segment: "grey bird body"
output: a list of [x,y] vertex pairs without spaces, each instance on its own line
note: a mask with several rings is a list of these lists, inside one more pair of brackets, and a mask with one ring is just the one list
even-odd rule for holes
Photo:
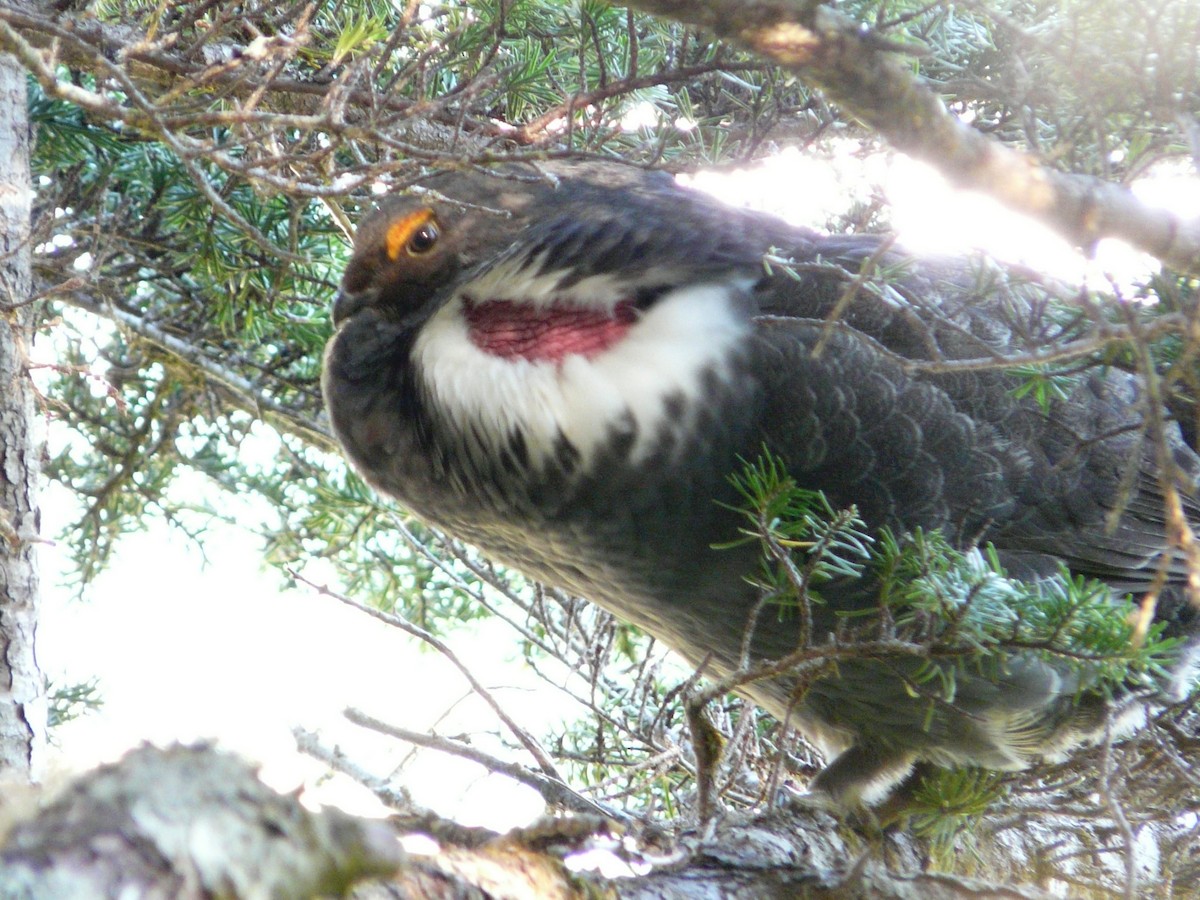
[[[871,258],[898,265],[874,237],[821,237],[761,215],[733,211],[658,177],[601,168],[502,178],[468,173],[434,179],[425,198],[388,201],[361,229],[334,316],[341,325],[327,352],[323,385],[334,431],[365,480],[431,524],[533,577],[593,600],[717,674],[736,669],[757,595],[745,579],[758,567],[757,548],[712,549],[737,537],[739,498],[727,478],[765,446],[781,459],[800,486],[823,491],[836,509],[855,504],[870,528],[939,530],[962,549],[990,542],[1017,575],[1047,575],[1060,561],[1121,591],[1146,589],[1165,565],[1172,614],[1191,615],[1179,599],[1187,569],[1167,548],[1158,467],[1135,378],[1113,370],[1086,370],[1047,409],[1015,392],[1020,376],[952,363],[1035,352],[1065,331],[1034,290],[997,281],[993,270],[942,261],[913,266],[890,287],[854,287],[849,277]],[[1013,769],[1054,757],[1102,732],[1106,706],[1064,669],[1030,656],[1013,656],[1001,672],[960,679],[953,701],[928,710],[905,683],[917,660],[847,660],[794,703],[796,683],[787,677],[750,684],[745,691],[777,716],[789,715],[835,759],[816,785],[844,802],[875,798],[917,762]],[[842,613],[874,604],[870,585],[847,580],[822,587],[825,604],[813,606],[818,640],[838,629]],[[750,646],[754,660],[778,658],[797,648],[797,624],[769,614],[758,619]],[[1186,498],[1198,480],[1200,461],[1168,424],[1169,448]],[[799,262],[791,275],[762,267],[769,247]]]

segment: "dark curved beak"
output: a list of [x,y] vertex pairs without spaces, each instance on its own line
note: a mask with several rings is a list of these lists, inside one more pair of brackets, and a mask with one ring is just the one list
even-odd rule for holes
[[335,327],[339,326],[346,320],[368,304],[370,296],[368,292],[349,293],[339,290],[333,304],[332,313],[333,323]]

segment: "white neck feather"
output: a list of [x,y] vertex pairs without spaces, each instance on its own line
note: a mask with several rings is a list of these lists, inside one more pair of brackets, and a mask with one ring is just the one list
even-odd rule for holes
[[703,400],[703,372],[727,364],[730,350],[751,326],[736,297],[750,286],[746,277],[722,282],[687,285],[664,294],[632,326],[617,344],[589,358],[574,354],[557,361],[495,356],[480,349],[470,340],[459,294],[452,298],[423,328],[414,346],[414,359],[431,403],[431,414],[454,433],[464,433],[473,424],[483,439],[499,449],[507,446],[511,433],[521,431],[532,463],[539,467],[554,454],[560,433],[576,448],[585,467],[615,430],[636,429],[631,454],[635,462],[648,452],[667,414],[665,404],[670,396],[682,397],[686,407]]

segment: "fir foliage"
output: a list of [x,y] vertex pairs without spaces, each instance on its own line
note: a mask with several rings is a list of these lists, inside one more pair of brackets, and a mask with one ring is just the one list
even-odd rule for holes
[[[731,479],[746,503],[741,510],[747,521],[743,541],[758,540],[762,545],[763,577],[758,584],[766,599],[778,606],[805,610],[808,604],[821,604],[820,584],[839,579],[866,579],[877,597],[876,606],[844,614],[860,633],[898,638],[904,644],[897,652],[923,658],[913,680],[934,685],[941,699],[953,703],[956,672],[989,673],[998,678],[1012,654],[1030,654],[1057,663],[1076,677],[1081,690],[1108,693],[1120,685],[1150,685],[1152,676],[1162,675],[1177,640],[1162,638],[1160,625],[1143,635],[1137,631],[1135,606],[1128,597],[1116,597],[1103,583],[1072,575],[1063,567],[1056,576],[1032,582],[1009,578],[992,548],[956,550],[940,532],[917,531],[899,537],[887,529],[871,536],[854,510],[835,510],[823,494],[800,487],[775,455],[766,450]],[[819,649],[826,636],[806,632],[801,637]],[[840,654],[844,637],[828,648]]]

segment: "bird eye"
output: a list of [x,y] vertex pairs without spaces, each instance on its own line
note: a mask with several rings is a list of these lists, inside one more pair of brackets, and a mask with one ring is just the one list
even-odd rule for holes
[[409,255],[418,256],[428,252],[435,246],[440,235],[439,230],[435,222],[429,221],[416,230],[409,239],[405,248]]

